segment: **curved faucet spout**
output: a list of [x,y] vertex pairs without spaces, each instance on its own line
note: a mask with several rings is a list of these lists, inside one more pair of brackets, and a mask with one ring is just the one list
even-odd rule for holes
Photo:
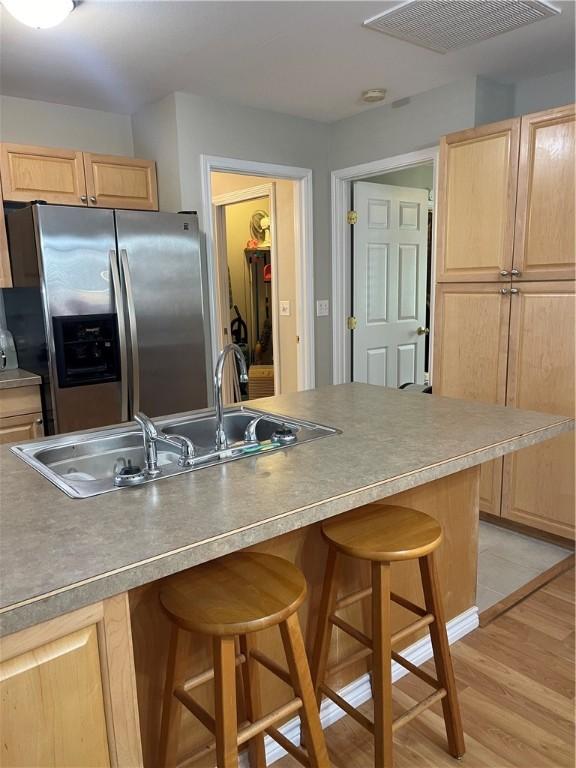
[[248,374],[244,356],[239,346],[235,344],[228,344],[223,348],[218,357],[214,378],[214,399],[216,415],[216,450],[223,450],[228,447],[228,443],[223,424],[223,396],[222,389],[224,366],[228,356],[230,353],[234,353],[240,369],[240,382],[245,384],[248,380]]

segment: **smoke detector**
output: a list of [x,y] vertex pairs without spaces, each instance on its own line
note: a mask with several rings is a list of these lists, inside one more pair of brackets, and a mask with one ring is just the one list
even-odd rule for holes
[[380,102],[384,100],[386,96],[386,89],[382,88],[374,88],[363,91],[361,97],[363,102],[368,103],[375,103]]
[[544,0],[408,0],[396,7],[365,20],[363,26],[440,53],[456,50],[561,13]]

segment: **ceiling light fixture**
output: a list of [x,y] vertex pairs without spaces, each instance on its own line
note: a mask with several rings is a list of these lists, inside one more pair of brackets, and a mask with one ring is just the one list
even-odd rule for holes
[[39,29],[51,28],[61,23],[68,16],[75,6],[74,0],[2,0],[3,7],[15,18],[22,23],[28,26]]
[[375,103],[380,102],[384,100],[386,96],[386,89],[382,88],[372,88],[374,89],[369,89],[362,92],[362,101],[366,103]]

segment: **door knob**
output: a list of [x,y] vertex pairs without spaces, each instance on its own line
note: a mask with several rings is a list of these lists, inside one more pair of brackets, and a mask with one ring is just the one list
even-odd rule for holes
[[502,269],[499,274],[503,277],[507,277],[510,274],[508,270],[504,269]]
[[507,288],[502,288],[501,287],[500,292],[502,295],[506,295],[511,291]]
[[90,196],[90,202],[94,204],[96,204],[97,200],[98,199],[94,196]]
[[521,275],[521,271],[515,268],[513,268],[510,273],[513,276],[518,277]]
[[419,328],[418,326],[417,333],[419,335],[425,335],[429,334],[429,328],[421,326]]
[[86,203],[88,199],[86,195],[82,195],[81,197],[80,195],[81,202]]
[[519,294],[519,289],[517,288],[512,287],[511,289],[510,287],[510,293],[513,294]]

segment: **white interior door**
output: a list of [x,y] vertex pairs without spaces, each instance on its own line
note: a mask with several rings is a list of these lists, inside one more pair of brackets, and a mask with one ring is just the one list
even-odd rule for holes
[[358,215],[354,230],[353,261],[353,312],[357,322],[353,337],[353,381],[395,387],[408,382],[424,383],[427,255],[428,193],[423,189],[399,187],[366,182],[354,182],[354,208]]

